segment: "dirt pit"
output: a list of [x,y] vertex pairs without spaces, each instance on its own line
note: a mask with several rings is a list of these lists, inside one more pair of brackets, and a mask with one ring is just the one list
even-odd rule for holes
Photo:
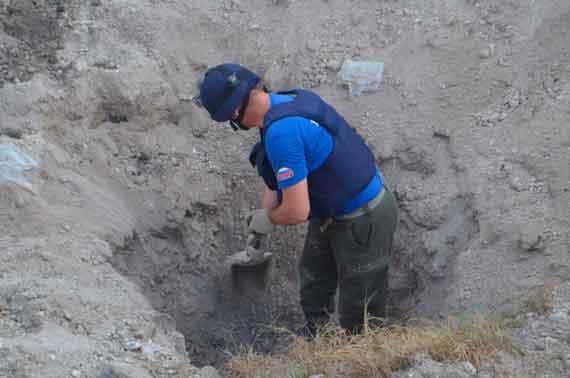
[[[230,254],[243,248],[244,240],[242,212],[256,202],[256,191],[250,187],[242,187],[230,178],[231,193],[243,193],[238,198],[225,192],[219,196],[216,207],[195,202],[178,221],[158,229],[138,229],[121,245],[114,248],[112,264],[117,271],[136,284],[155,310],[170,315],[176,320],[176,329],[185,336],[186,349],[192,363],[198,366],[211,365],[222,370],[225,363],[238,353],[250,350],[262,354],[285,351],[294,339],[294,330],[302,326],[303,318],[298,301],[298,273],[296,265],[303,246],[305,225],[294,227],[281,227],[265,245],[274,255],[263,286],[253,275],[249,282],[243,274],[239,282],[224,261]],[[392,274],[392,289],[389,307],[390,320],[398,320],[415,302],[418,295],[427,290],[435,291],[446,282],[442,278],[437,282],[429,282],[428,275],[409,268],[406,255],[402,254],[395,259]],[[464,235],[467,239],[458,239],[448,243],[449,253],[463,245],[478,227],[468,200],[460,197],[451,202],[442,225],[432,231],[432,237],[439,240],[453,234]],[[401,209],[401,226],[398,231],[394,249],[395,256],[407,246],[417,244],[423,228],[414,223],[405,209]],[[406,171],[398,162],[388,161],[379,165],[387,177],[397,177]],[[435,308],[431,313],[424,312],[425,317],[438,314]],[[396,190],[401,202],[406,203],[406,198]],[[437,300],[432,305],[437,308]]]
[[115,250],[113,264],[117,270],[139,285],[142,291],[156,310],[169,314],[175,318],[177,330],[185,336],[187,353],[195,366],[211,365],[220,368],[233,356],[246,350],[264,353],[276,352],[286,347],[292,340],[291,331],[302,324],[298,306],[292,306],[290,296],[279,297],[295,290],[295,282],[289,282],[289,287],[279,287],[275,280],[275,266],[269,267],[266,287],[251,285],[237,287],[234,276],[223,261],[202,261],[190,255],[183,242],[184,238],[180,229],[168,229],[143,235],[135,234],[126,245]]

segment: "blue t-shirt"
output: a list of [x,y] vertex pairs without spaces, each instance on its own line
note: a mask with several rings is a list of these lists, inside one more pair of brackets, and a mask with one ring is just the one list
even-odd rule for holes
[[[283,118],[274,122],[265,137],[265,148],[276,177],[279,191],[288,188],[300,182],[324,163],[333,149],[333,139],[326,129],[316,122],[302,117],[293,116]],[[382,180],[379,172],[365,188],[345,206],[343,214],[349,213],[363,205],[375,197],[380,191],[382,187]],[[270,94],[270,107],[293,100],[292,96],[276,94]]]

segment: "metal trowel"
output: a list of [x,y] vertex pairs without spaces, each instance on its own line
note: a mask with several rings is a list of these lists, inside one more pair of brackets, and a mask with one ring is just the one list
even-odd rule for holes
[[231,256],[228,260],[230,267],[232,279],[232,285],[234,292],[244,295],[254,296],[264,291],[267,286],[271,265],[271,253],[263,251],[266,237],[265,235],[252,233],[248,236],[246,249]]

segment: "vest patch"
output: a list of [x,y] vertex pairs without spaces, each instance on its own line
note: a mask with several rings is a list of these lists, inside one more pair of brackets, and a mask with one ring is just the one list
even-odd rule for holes
[[290,178],[294,177],[294,172],[291,168],[285,167],[281,168],[280,168],[277,173],[277,181],[279,181],[280,182]]

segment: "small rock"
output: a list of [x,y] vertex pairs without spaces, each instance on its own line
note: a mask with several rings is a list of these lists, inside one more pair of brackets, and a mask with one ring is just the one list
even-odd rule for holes
[[137,158],[139,161],[146,162],[151,160],[151,156],[149,153],[142,151],[137,155]]
[[306,47],[309,51],[314,52],[318,50],[321,46],[321,42],[317,39],[313,39],[308,41],[307,42]]
[[186,93],[181,93],[179,94],[178,95],[178,100],[181,102],[192,102],[192,101],[194,97],[193,95]]
[[490,58],[490,57],[494,55],[495,50],[495,46],[492,44],[489,45],[481,49],[478,54],[479,58],[484,59]]
[[438,128],[433,130],[433,136],[438,138],[445,139],[449,139],[451,134],[449,130],[444,128]]
[[71,376],[75,378],[77,378],[81,377],[81,372],[78,370],[74,370],[71,372]]
[[148,178],[144,175],[138,175],[140,176],[135,176],[134,180],[133,180],[136,185],[144,185],[146,183],[147,179]]
[[551,314],[549,317],[550,320],[556,322],[567,323],[570,321],[570,317],[567,313],[561,312],[558,312]]
[[463,362],[463,369],[469,374],[474,376],[477,372],[477,370],[471,363],[466,361],[467,362]]
[[543,241],[542,230],[537,227],[525,227],[521,232],[519,239],[519,246],[522,250],[530,252],[537,251],[544,249]]
[[18,196],[15,200],[15,204],[16,208],[24,208],[26,206],[26,202],[23,197]]
[[331,71],[337,71],[339,70],[341,66],[341,62],[333,59],[334,60],[329,60],[326,65],[326,68]]
[[205,113],[207,112],[198,111],[194,112],[190,112],[186,115],[182,117],[179,123],[183,128],[189,128],[194,136],[197,138],[201,138],[209,131],[210,127],[210,122],[208,117]]
[[22,131],[17,129],[11,128],[5,128],[0,130],[0,135],[5,135],[11,138],[16,139],[22,139],[23,135]]
[[486,48],[482,48],[478,53],[478,57],[481,59],[487,59],[491,56],[491,52],[490,49]]
[[546,348],[544,340],[535,340],[534,343],[534,349],[538,351],[544,351]]
[[220,375],[216,369],[211,366],[206,366],[201,369],[197,375],[197,378],[220,378]]
[[142,345],[140,342],[136,341],[129,341],[125,343],[125,349],[128,351],[139,351],[142,349]]
[[138,173],[138,171],[136,167],[132,166],[127,166],[125,169],[127,174],[132,176],[136,176]]
[[519,105],[523,103],[523,98],[520,91],[517,89],[513,88],[505,98],[505,105],[510,109],[514,109],[518,107]]
[[516,176],[514,177],[513,177],[510,183],[510,188],[517,192],[522,192],[526,190],[527,188],[521,177]]

